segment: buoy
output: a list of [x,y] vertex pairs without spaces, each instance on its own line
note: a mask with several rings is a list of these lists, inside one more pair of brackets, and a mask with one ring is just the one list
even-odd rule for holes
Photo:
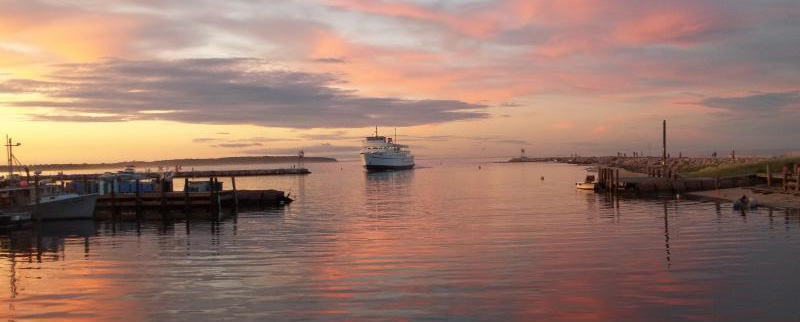
[[541,176],[540,180],[544,180],[544,176]]

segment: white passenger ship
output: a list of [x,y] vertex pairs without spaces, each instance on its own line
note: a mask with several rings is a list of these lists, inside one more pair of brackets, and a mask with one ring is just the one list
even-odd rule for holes
[[415,165],[414,157],[411,153],[407,145],[396,144],[393,139],[378,135],[377,126],[376,128],[375,135],[364,139],[363,146],[361,152],[361,158],[363,166],[369,171],[382,171],[412,169]]

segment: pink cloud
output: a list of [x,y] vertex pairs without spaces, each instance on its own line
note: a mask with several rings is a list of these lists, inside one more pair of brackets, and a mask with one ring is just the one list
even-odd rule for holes
[[679,7],[655,11],[632,20],[622,21],[613,33],[613,39],[621,43],[632,45],[655,44],[688,45],[701,41],[706,36],[725,28],[726,22],[718,15],[706,13],[706,10],[688,7]]
[[482,38],[490,34],[496,27],[496,21],[488,19],[475,19],[479,17],[464,17],[437,10],[424,7],[408,3],[389,2],[378,0],[327,0],[330,5],[343,9],[357,11],[385,16],[411,19],[435,23],[446,26],[454,30],[472,37]]

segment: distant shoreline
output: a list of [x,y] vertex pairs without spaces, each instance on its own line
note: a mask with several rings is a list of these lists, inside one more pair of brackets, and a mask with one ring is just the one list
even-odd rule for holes
[[[173,168],[176,166],[188,167],[186,166],[204,166],[234,164],[265,164],[288,163],[295,163],[300,162],[300,158],[296,156],[261,156],[257,157],[239,157],[184,159],[173,159],[153,161],[128,161],[108,163],[56,164],[45,164],[18,166],[14,169],[18,171],[25,167],[29,168],[31,171],[40,170],[44,171],[63,170],[74,170],[104,168],[123,168],[130,165],[140,168],[154,168],[158,167]],[[338,162],[335,158],[319,157],[304,157],[302,162],[314,163]],[[0,166],[0,171],[8,171],[8,166]]]

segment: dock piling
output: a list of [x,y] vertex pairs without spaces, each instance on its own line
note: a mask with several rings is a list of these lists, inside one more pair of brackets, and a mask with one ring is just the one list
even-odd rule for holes
[[795,167],[795,191],[800,191],[800,164],[796,164]]
[[236,180],[235,176],[232,176],[231,178],[233,193],[233,212],[234,214],[238,214],[238,197],[236,185]]
[[165,196],[165,194],[167,189],[166,184],[166,180],[160,179],[159,178],[160,196],[160,210],[162,218],[162,220],[165,220],[167,215],[168,210],[167,209],[167,200]]
[[772,176],[770,166],[768,163],[766,166],[767,185],[767,187],[771,187],[772,185]]
[[184,211],[187,216],[189,215],[191,207],[191,201],[189,193],[189,179],[190,178],[186,177],[184,183]]
[[117,206],[116,200],[116,196],[115,187],[116,180],[115,179],[111,181],[111,184],[110,191],[112,210],[112,216],[115,220],[119,215],[119,210]]
[[135,183],[136,184],[135,191],[135,208],[136,220],[139,221],[141,220],[141,209],[140,188],[140,180],[136,178]]
[[783,191],[787,191],[788,189],[788,165],[784,165],[783,168],[783,187]]
[[35,196],[34,200],[34,209],[33,213],[34,219],[37,223],[41,222],[41,218],[38,214],[38,210],[40,202],[40,196],[39,175],[35,173],[34,178],[34,192]]

